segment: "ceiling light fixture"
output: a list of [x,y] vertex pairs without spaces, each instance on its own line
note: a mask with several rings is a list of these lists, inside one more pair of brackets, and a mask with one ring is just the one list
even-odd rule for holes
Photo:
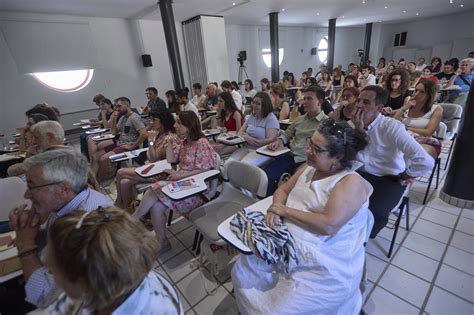
[[465,6],[462,4],[460,4],[461,9],[463,7]]
[[340,17],[343,18],[345,18],[345,16]]
[[280,10],[283,12],[286,10],[284,9]]
[[365,4],[367,2],[364,0],[362,0],[362,4]]
[[405,13],[408,11],[404,10],[401,12]]
[[387,6],[383,7],[386,9],[389,7]]
[[417,16],[419,16],[419,13],[414,14]]
[[450,0],[450,4],[453,4],[453,0]]
[[231,4],[234,6],[237,4],[234,2]]
[[319,16],[321,14],[318,12],[315,14]]

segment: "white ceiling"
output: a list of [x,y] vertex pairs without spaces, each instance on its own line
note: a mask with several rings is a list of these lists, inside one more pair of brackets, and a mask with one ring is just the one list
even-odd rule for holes
[[[329,18],[337,18],[337,26],[347,26],[362,25],[369,22],[393,23],[464,12],[474,9],[474,0],[466,0],[449,0],[174,0],[173,8],[176,21],[182,21],[199,14],[220,15],[225,17],[226,23],[235,24],[268,25],[268,12],[280,11],[279,20],[280,25],[307,26],[327,26]],[[16,11],[101,17],[134,19],[138,18],[160,20],[160,11],[156,0],[0,0],[0,11]]]

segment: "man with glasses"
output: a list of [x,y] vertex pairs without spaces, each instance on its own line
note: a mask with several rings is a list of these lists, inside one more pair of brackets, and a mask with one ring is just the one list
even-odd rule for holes
[[[47,229],[54,220],[77,209],[88,211],[94,210],[101,206],[105,207],[112,206],[112,201],[102,194],[89,188],[87,184],[87,161],[80,153],[69,149],[58,149],[38,154],[25,160],[24,164],[27,186],[24,198],[31,199],[31,210],[25,204],[10,211],[9,218],[11,228],[16,231],[16,239],[15,243],[18,251],[23,273],[23,278],[26,283],[24,290],[10,290],[17,292],[26,293],[26,301],[38,307],[46,307],[55,300],[60,292],[53,278],[43,263],[47,238]],[[0,313],[7,312],[10,306],[13,311],[18,311],[24,297],[7,294],[8,297],[0,296]]]
[[368,86],[362,90],[359,95],[352,121],[357,129],[365,131],[369,139],[369,144],[357,154],[356,159],[364,164],[360,173],[374,188],[370,201],[369,207],[376,219],[370,237],[375,238],[379,231],[383,229],[387,223],[390,212],[398,203],[404,192],[407,184],[412,183],[415,178],[426,174],[434,167],[434,160],[406,130],[402,123],[391,118],[381,115],[381,111],[388,98],[388,93],[381,86]]
[[325,99],[325,94],[324,90],[316,86],[309,86],[304,92],[303,104],[306,114],[298,117],[292,123],[282,134],[278,139],[268,145],[268,149],[273,150],[277,150],[285,145],[289,145],[291,152],[278,157],[264,169],[268,177],[268,181],[267,196],[272,195],[276,189],[281,175],[285,173],[292,173],[297,167],[305,162],[307,158],[306,154],[307,138],[311,136],[318,127],[321,122],[327,118],[326,114],[321,110],[321,106]]

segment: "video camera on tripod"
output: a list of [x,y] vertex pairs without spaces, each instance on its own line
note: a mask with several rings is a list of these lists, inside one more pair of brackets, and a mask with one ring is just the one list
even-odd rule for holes
[[247,59],[247,56],[246,51],[240,51],[238,54],[237,60],[240,64],[240,66],[244,66],[244,61],[248,60]]

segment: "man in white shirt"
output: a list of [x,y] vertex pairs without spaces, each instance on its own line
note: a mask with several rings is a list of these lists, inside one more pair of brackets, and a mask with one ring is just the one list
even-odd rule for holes
[[419,58],[417,62],[417,64],[415,70],[416,71],[422,72],[423,70],[427,65],[425,63],[425,58]]
[[357,101],[355,114],[352,120],[356,128],[365,131],[369,139],[369,143],[366,148],[357,154],[356,159],[364,164],[360,172],[363,177],[373,185],[374,191],[370,198],[369,207],[374,216],[375,222],[370,237],[374,239],[377,234],[387,223],[390,212],[399,202],[407,184],[413,182],[415,178],[426,174],[434,167],[434,160],[416,141],[406,130],[402,123],[389,117],[384,116],[380,113],[388,97],[388,92],[379,86],[371,85],[362,90]]
[[372,74],[370,73],[370,69],[369,65],[365,64],[361,66],[361,73],[359,77],[358,78],[358,82],[359,88],[363,88],[370,85],[375,85],[376,83],[376,77]]
[[221,83],[221,87],[224,92],[230,92],[237,108],[243,112],[244,110],[242,101],[242,97],[238,92],[234,90],[230,81],[226,80],[225,80]]

